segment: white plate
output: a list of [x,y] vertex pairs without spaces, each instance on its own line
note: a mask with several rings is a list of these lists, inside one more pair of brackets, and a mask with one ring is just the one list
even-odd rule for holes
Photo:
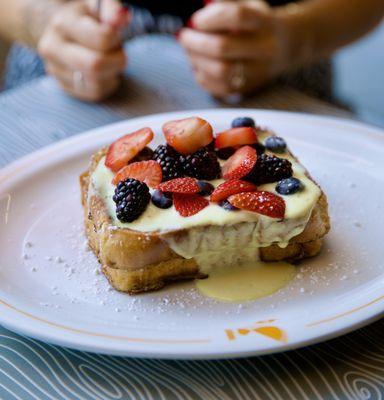
[[[384,311],[383,280],[384,276],[383,239],[384,213],[384,135],[382,131],[353,122],[291,113],[235,109],[185,112],[147,116],[104,127],[47,147],[12,164],[0,171],[0,322],[8,328],[44,341],[83,350],[140,357],[185,358],[224,358],[270,353],[299,347],[350,331],[378,317]],[[216,130],[226,129],[235,116],[248,115],[282,135],[321,185],[329,198],[332,227],[321,255],[302,264],[299,275],[284,289],[270,297],[240,305],[217,302],[203,297],[195,290],[193,282],[173,285],[161,291],[132,297],[110,290],[92,253],[87,251],[82,226],[82,211],[79,198],[78,176],[86,168],[90,155],[97,149],[124,133],[149,125],[157,132],[165,121],[191,115],[199,115],[209,120]]]

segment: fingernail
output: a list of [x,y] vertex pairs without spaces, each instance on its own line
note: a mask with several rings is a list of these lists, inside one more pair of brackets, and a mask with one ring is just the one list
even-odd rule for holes
[[118,16],[119,18],[123,18],[127,19],[130,18],[132,13],[131,12],[130,8],[126,7],[122,7],[119,9]]
[[120,15],[118,16],[127,16],[125,15],[129,14],[129,9],[124,7],[121,7],[119,10],[118,14]]
[[207,5],[213,3],[214,0],[204,0],[204,5]]
[[186,26],[192,29],[195,29],[196,27],[193,21],[192,17],[190,18],[189,18],[186,24]]

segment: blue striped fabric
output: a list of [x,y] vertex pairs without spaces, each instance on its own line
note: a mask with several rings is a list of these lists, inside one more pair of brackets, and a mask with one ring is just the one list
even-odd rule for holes
[[[203,400],[262,399],[379,399],[384,397],[384,353],[382,338],[384,323],[380,321],[356,332],[317,346],[278,355],[227,361],[168,361],[131,359],[92,354],[64,349],[20,336],[0,327],[0,399],[76,400],[83,399],[126,399]],[[87,104],[67,97],[51,79],[44,78],[0,95],[0,166],[45,145],[94,127],[134,116],[170,110],[225,106],[207,95],[193,82],[183,55],[172,38],[154,36],[135,40],[128,45],[130,65],[124,87],[118,96],[100,105]],[[240,106],[272,108],[345,116],[345,113],[288,89],[273,89],[256,98],[247,99]]]

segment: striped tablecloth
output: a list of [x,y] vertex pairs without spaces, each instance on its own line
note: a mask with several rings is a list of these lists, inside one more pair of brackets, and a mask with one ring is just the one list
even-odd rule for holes
[[[380,399],[384,397],[384,352],[382,335],[384,323],[380,321],[353,333],[322,344],[283,354],[238,360],[218,361],[168,361],[132,359],[90,354],[61,348],[20,336],[0,327],[0,399],[9,399],[218,399]],[[0,167],[25,154],[50,143],[89,129],[129,117],[165,111],[226,106],[210,97],[197,87],[193,81],[183,54],[172,38],[153,36],[134,40],[127,47],[130,63],[124,86],[118,96],[103,104],[91,105],[74,100],[63,94],[52,79],[43,78],[20,88],[0,95]],[[241,102],[238,106],[280,109],[349,117],[347,113],[287,88],[273,88],[254,98]]]

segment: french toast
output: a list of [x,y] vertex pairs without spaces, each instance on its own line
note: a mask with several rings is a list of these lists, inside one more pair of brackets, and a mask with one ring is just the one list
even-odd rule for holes
[[[132,294],[159,289],[171,281],[206,277],[212,268],[255,260],[296,262],[301,259],[314,256],[320,252],[324,236],[330,228],[326,196],[286,146],[285,142],[270,131],[250,126],[254,132],[236,127],[217,135],[215,139],[207,133],[206,121],[198,119],[179,129],[176,122],[163,128],[168,145],[153,155],[146,147],[153,135],[147,132],[134,137],[135,150],[130,149],[129,157],[124,153],[123,158],[113,145],[94,154],[88,169],[80,178],[86,233],[90,246],[100,262],[104,274],[115,289]],[[130,190],[132,182],[140,189],[146,205],[141,211],[143,199],[137,200],[135,208],[126,202],[128,191],[118,198],[120,185],[125,190]],[[197,143],[169,138],[169,132],[175,132],[175,125],[182,134],[189,129],[196,133]],[[166,166],[161,162],[164,150],[180,158]],[[212,185],[210,193],[202,192],[201,181]],[[151,160],[139,158],[145,151],[151,155]],[[175,164],[179,165],[181,176],[175,177]],[[228,159],[212,160],[215,154]],[[126,143],[131,140],[132,136],[126,135]],[[158,194],[168,196],[157,199]],[[200,189],[194,189],[197,183]]]

